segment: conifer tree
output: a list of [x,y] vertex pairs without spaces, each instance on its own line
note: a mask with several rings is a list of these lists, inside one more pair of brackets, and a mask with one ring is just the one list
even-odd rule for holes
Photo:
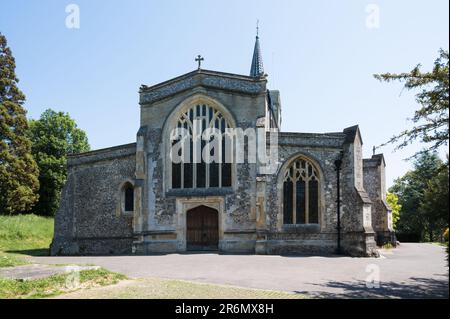
[[429,144],[428,149],[417,153],[412,157],[417,157],[425,152],[437,150],[444,145],[448,145],[449,135],[449,51],[440,49],[439,56],[435,61],[433,70],[428,72],[422,72],[420,63],[411,72],[396,74],[387,73],[374,75],[376,79],[387,82],[396,81],[404,82],[404,88],[408,90],[420,89],[421,91],[416,94],[416,100],[420,106],[412,118],[414,126],[393,137],[386,143],[381,146],[391,143],[397,143],[396,149],[401,149],[412,143],[417,141]]
[[25,96],[17,86],[18,80],[15,73],[15,60],[10,49],[7,45],[6,37],[0,33],[0,214],[14,214],[27,212],[31,209],[38,199],[37,192],[39,187],[38,174],[38,167],[31,154],[31,143],[27,135],[28,128],[28,124],[26,116],[26,111],[23,106],[25,101]]

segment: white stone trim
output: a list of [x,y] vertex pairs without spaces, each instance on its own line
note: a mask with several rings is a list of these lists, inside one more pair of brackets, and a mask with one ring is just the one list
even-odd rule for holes
[[186,251],[187,244],[186,235],[187,211],[194,208],[201,206],[206,206],[211,208],[217,210],[218,214],[219,250],[220,248],[220,241],[224,238],[225,212],[225,204],[224,197],[218,196],[211,197],[180,197],[176,199],[176,219],[177,217],[176,226],[177,240],[178,242],[177,247],[178,251]]
[[[130,179],[125,179],[120,185],[118,189],[117,196],[117,204],[118,202],[116,213],[117,216],[132,216],[134,215],[134,211],[136,208],[136,189],[134,181]],[[134,210],[132,211],[126,211],[125,208],[125,187],[128,183],[129,184],[133,187],[134,195],[133,197],[134,201],[133,206]]]

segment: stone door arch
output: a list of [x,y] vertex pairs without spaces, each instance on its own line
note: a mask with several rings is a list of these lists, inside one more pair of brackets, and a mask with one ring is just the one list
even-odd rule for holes
[[219,224],[218,211],[210,207],[204,205],[200,205],[187,211],[186,218],[186,238],[187,250],[194,251],[217,250],[219,242]]

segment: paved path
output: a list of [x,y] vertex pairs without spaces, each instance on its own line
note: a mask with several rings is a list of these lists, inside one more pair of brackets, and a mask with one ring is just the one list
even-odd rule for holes
[[[285,291],[329,298],[363,298],[367,297],[384,298],[448,298],[448,269],[446,264],[444,247],[432,244],[412,244],[404,243],[398,248],[382,252],[382,258],[320,257],[300,257],[245,255],[191,254],[172,254],[157,256],[119,256],[97,257],[34,257],[34,262],[59,264],[95,264],[111,270],[125,274],[130,277],[147,278],[154,277],[180,279],[209,283],[224,284],[245,287]],[[366,288],[366,277],[379,274],[380,284],[379,288]]]

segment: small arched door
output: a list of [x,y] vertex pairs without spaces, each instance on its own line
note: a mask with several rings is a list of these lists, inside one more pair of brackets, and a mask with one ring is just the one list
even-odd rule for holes
[[200,206],[187,211],[187,250],[217,250],[219,237],[218,234],[218,213],[215,209],[205,206]]

